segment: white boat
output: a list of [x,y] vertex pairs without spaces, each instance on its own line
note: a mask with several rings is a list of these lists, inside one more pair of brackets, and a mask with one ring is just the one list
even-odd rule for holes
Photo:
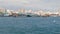
[[4,16],[9,16],[9,14],[4,14]]

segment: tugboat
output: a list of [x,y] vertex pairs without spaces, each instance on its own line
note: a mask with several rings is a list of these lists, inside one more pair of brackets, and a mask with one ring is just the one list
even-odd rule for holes
[[27,17],[33,17],[31,15],[27,15]]

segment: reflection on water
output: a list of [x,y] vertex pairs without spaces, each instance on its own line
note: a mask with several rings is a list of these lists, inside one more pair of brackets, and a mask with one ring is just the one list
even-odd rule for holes
[[12,17],[0,17],[0,34],[60,34],[60,17],[20,17],[16,18]]

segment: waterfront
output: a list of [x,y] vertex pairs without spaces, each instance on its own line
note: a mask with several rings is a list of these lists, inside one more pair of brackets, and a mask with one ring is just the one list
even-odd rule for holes
[[0,17],[0,34],[60,34],[60,17]]

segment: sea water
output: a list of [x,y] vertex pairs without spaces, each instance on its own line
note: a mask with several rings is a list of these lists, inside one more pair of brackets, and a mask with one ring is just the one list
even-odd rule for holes
[[0,17],[0,34],[60,34],[60,17]]

